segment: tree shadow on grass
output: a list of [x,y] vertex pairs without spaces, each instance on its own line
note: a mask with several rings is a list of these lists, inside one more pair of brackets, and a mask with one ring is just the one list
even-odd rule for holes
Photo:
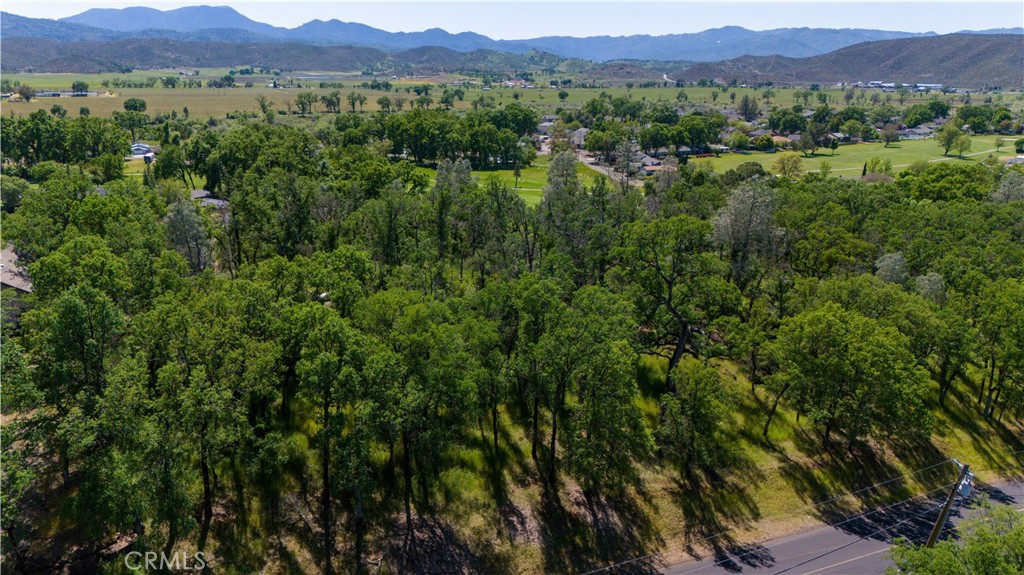
[[743,485],[736,481],[734,477],[743,477],[744,482],[753,484],[763,478],[763,474],[750,461],[743,459],[734,459],[730,468],[733,477],[723,477],[711,469],[687,481],[676,479],[670,494],[682,513],[685,521],[684,531],[685,551],[696,559],[703,559],[702,549],[707,549],[716,564],[730,571],[741,571],[744,565],[750,567],[762,567],[774,565],[774,559],[765,547],[757,544],[743,544],[736,540],[733,534],[735,529],[754,523],[761,518],[760,508]]
[[949,435],[955,432],[967,434],[972,447],[985,461],[981,462],[966,462],[976,465],[983,463],[991,470],[1002,475],[1012,476],[1021,474],[1024,458],[1020,453],[1024,448],[1024,435],[1013,429],[1014,423],[1001,423],[996,420],[986,420],[982,416],[974,394],[976,387],[967,377],[961,376],[959,385],[950,390],[943,413],[944,417],[938,420],[936,431],[943,435]]
[[[910,497],[915,494],[907,486],[907,482],[900,479],[905,473],[882,457],[878,451],[866,445],[855,445],[851,451],[842,443],[833,442],[832,450],[824,451],[816,441],[805,437],[809,443],[797,440],[798,450],[818,448],[809,455],[811,463],[785,458],[779,468],[782,476],[812,509],[820,507],[823,502],[830,501],[833,510],[850,511],[880,500],[890,500],[894,496]],[[941,453],[927,463],[932,464],[942,460]],[[915,481],[921,481],[929,485],[927,477],[915,477]]]
[[650,551],[664,543],[647,512],[640,503],[647,497],[645,493],[612,495],[573,489],[563,499],[553,488],[545,487],[541,500],[532,511],[537,521],[543,555],[545,572],[564,573],[597,569],[627,561],[631,562],[615,568],[615,573],[657,573]]
[[[479,573],[485,572],[482,560],[446,523],[426,517],[413,516],[413,532],[406,532],[404,520],[394,525],[392,531],[393,535],[385,544],[385,557],[391,572],[397,574],[420,574],[424,575],[443,574]],[[493,566],[489,566],[488,572],[492,572]]]

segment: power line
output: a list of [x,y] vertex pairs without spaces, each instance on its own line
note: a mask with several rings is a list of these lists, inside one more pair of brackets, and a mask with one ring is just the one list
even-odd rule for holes
[[[955,482],[946,485],[901,501],[896,502],[883,507],[851,516],[841,521],[832,524],[828,524],[824,526],[834,528],[859,518],[885,511],[908,502],[951,487]],[[684,575],[688,573],[693,573],[708,568],[717,566],[728,561],[734,561],[752,555],[760,550],[754,550],[737,555],[724,558],[709,565],[703,565],[682,573],[678,575]]]
[[[952,462],[952,457],[948,459],[878,483],[850,492],[843,493],[822,501],[806,504],[790,513],[796,513],[806,509],[819,507],[845,497],[853,496],[886,485],[913,477],[927,471]],[[581,575],[592,575],[644,560],[650,559],[671,550],[675,550],[681,546],[676,546],[642,556],[621,561],[617,563],[589,571]],[[685,545],[692,546],[707,542],[737,530],[738,526],[686,543]]]
[[851,546],[871,537],[878,535],[902,524],[920,518],[937,509],[944,504],[940,503],[929,509],[900,521],[893,525],[885,527],[867,535],[862,536],[856,540],[804,561],[800,563],[775,572],[771,575],[780,575],[801,566]]

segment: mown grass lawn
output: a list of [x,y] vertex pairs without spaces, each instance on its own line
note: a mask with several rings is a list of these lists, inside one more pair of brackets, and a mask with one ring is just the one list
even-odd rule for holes
[[[996,157],[1013,155],[1012,142],[1006,142],[997,150],[996,141],[1002,136],[973,136],[971,150],[960,159],[951,151],[949,156],[943,156],[943,150],[935,139],[901,141],[886,147],[881,143],[860,143],[840,146],[833,155],[830,149],[819,149],[815,155],[806,157],[801,154],[803,168],[807,172],[815,172],[821,169],[823,161],[827,163],[834,175],[846,177],[860,177],[865,163],[874,157],[891,160],[895,172],[899,172],[917,161],[933,162],[938,161],[975,162],[986,159],[990,153]],[[698,165],[707,165],[719,174],[746,162],[757,162],[770,171],[780,153],[751,152],[724,154],[717,158],[694,160]]]
[[[525,200],[528,205],[534,206],[539,204],[543,197],[543,192],[547,179],[547,173],[551,159],[551,155],[539,155],[530,166],[520,170],[521,174],[516,188],[516,179],[513,171],[504,169],[496,170],[474,171],[473,173],[481,184],[489,177],[496,177],[501,181],[511,187]],[[598,177],[604,177],[588,167],[581,162],[577,162],[577,173],[583,186],[592,186]],[[428,175],[433,186],[436,175],[436,169],[420,166],[419,170]]]

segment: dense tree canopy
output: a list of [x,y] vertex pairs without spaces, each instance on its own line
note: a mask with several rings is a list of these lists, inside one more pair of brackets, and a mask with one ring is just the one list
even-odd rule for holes
[[[67,119],[43,111],[2,122],[4,233],[33,280],[33,292],[3,311],[5,535],[14,546],[36,542],[44,519],[104,542],[125,535],[141,550],[173,549],[187,541],[209,550],[220,536],[267,554],[280,552],[260,544],[294,528],[325,573],[346,564],[369,566],[370,540],[386,555],[395,529],[414,545],[438,510],[502,516],[512,506],[505,474],[543,488],[545,501],[576,488],[588,503],[645,491],[649,468],[681,476],[695,489],[728,464],[730,433],[769,438],[784,411],[818,451],[842,460],[848,451],[927,439],[933,412],[955,399],[992,426],[1024,416],[1024,208],[1021,171],[987,162],[936,162],[876,183],[803,173],[797,153],[780,155],[780,179],[750,162],[718,175],[704,165],[670,163],[641,186],[597,176],[583,180],[573,151],[553,154],[542,189],[522,196],[488,171],[529,166],[538,112],[518,102],[460,112],[422,105],[405,111],[390,94],[388,110],[360,113],[329,96],[281,122],[245,116],[226,121],[147,116],[137,103],[109,120],[92,116]],[[674,104],[603,95],[563,114],[559,122],[591,128],[583,146],[627,166],[639,150],[715,143],[729,123],[717,112],[680,114]],[[817,138],[826,130],[895,120],[890,110],[821,107],[807,119],[795,109],[769,111],[769,122]],[[132,137],[162,143],[157,165],[138,177],[101,168],[104,157],[120,167]],[[37,502],[50,495],[62,501],[57,522]],[[999,115],[967,109],[963,120],[993,123]],[[744,95],[739,114],[758,118],[759,102]],[[921,117],[951,113],[929,103],[913,111]],[[744,417],[732,417],[747,392]]]

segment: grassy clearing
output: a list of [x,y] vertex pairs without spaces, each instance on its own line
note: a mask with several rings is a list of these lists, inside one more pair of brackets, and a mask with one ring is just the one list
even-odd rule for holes
[[[528,205],[535,206],[541,202],[547,178],[547,172],[551,159],[551,155],[539,155],[530,166],[520,170],[521,176],[515,189]],[[504,170],[475,171],[474,174],[481,183],[488,178],[494,176],[504,183],[511,187],[515,186],[516,182],[513,170]],[[583,186],[592,186],[597,178],[604,177],[586,166],[578,161],[576,171]],[[428,167],[420,166],[419,170],[428,175],[433,185],[436,175],[436,169]]]
[[[823,160],[828,163],[833,173],[845,177],[860,177],[864,164],[873,157],[891,160],[894,169],[898,172],[917,161],[951,161],[974,162],[985,160],[990,153],[995,157],[1013,155],[1012,143],[1005,143],[996,151],[998,136],[973,136],[971,150],[962,158],[958,158],[953,151],[947,156],[943,156],[943,151],[935,139],[901,141],[886,147],[881,143],[860,143],[840,146],[833,155],[829,149],[821,149],[813,156],[805,157],[801,154],[803,168],[807,172],[819,171]],[[724,154],[717,158],[694,160],[699,165],[706,165],[718,173],[723,173],[745,162],[756,162],[769,170],[780,155],[754,151]]]

